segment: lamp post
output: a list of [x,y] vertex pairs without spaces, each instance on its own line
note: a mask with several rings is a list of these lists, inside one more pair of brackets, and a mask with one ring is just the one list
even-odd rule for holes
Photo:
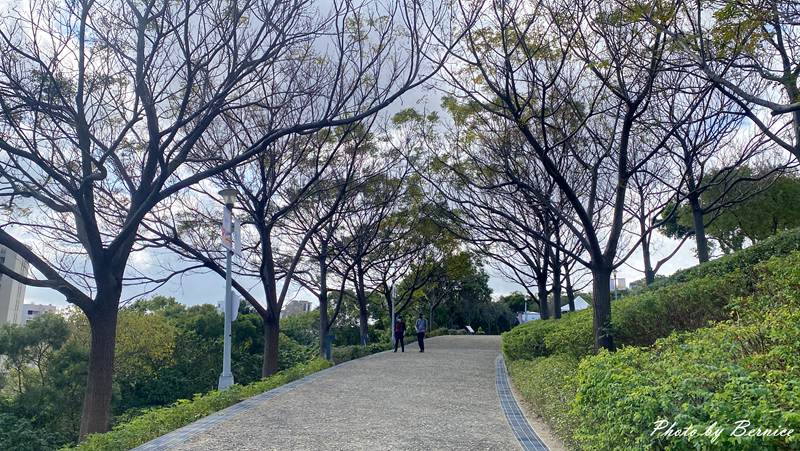
[[393,284],[390,290],[390,296],[392,301],[391,304],[391,310],[390,314],[391,320],[391,343],[393,347],[396,342],[395,329],[396,319],[395,314],[396,292],[396,288]]
[[225,218],[223,221],[223,244],[225,244],[225,239],[229,240],[226,247],[226,280],[224,314],[224,337],[223,368],[219,378],[218,387],[220,391],[225,390],[235,383],[231,370],[231,358],[232,308],[232,294],[231,290],[232,282],[232,257],[233,253],[232,230],[232,210],[238,193],[236,189],[228,187],[218,192],[223,198],[225,209]]
[[616,300],[618,299],[617,292],[618,285],[617,272],[616,270],[613,271],[614,289],[614,300]]

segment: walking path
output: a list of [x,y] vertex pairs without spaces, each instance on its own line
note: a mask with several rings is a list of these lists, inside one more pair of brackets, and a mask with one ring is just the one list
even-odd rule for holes
[[499,354],[499,336],[447,336],[426,340],[426,353],[419,353],[416,343],[407,346],[405,353],[382,353],[345,363],[245,401],[139,447],[139,449],[220,450],[226,449],[245,450],[462,450],[547,450],[524,419],[509,389],[504,366]]

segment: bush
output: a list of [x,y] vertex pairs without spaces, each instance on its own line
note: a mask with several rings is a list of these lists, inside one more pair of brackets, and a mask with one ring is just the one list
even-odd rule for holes
[[127,450],[135,447],[243,400],[329,367],[330,363],[324,360],[317,359],[308,363],[282,371],[260,381],[243,386],[235,385],[224,391],[213,391],[203,395],[197,395],[191,400],[180,400],[171,406],[153,409],[129,422],[115,426],[112,431],[102,434],[92,434],[84,442],[71,449],[86,450]]
[[738,271],[722,276],[707,276],[677,284],[666,286],[657,290],[650,290],[614,303],[612,307],[612,317],[613,333],[618,346],[627,345],[647,346],[652,344],[659,338],[665,337],[674,331],[684,331],[693,330],[730,317],[729,303],[737,297],[751,293],[753,288],[747,279]]
[[[752,293],[754,288],[750,276],[744,275],[752,272],[752,266],[745,272],[738,269],[727,275],[711,275],[646,290],[635,295],[628,296],[612,303],[612,322],[614,338],[617,346],[633,345],[644,346],[653,344],[658,338],[664,337],[675,331],[693,330],[730,317],[729,303],[738,297]],[[593,349],[593,314],[590,308],[577,312],[564,314],[561,319],[532,321],[519,326],[503,334],[502,348],[507,360],[528,359],[562,353],[578,357],[589,355]]]
[[[672,335],[647,348],[627,347],[613,353],[604,352],[581,361],[575,380],[578,390],[570,417],[580,420],[573,439],[584,449],[800,449],[800,434],[787,437],[736,437],[731,435],[739,420],[749,420],[752,428],[789,429],[800,431],[800,331],[800,252],[782,258],[776,258],[752,268],[755,291],[753,295],[737,299],[728,307],[736,313],[735,318],[710,327]],[[694,427],[700,435],[691,439],[651,435],[655,422],[660,420],[676,423],[675,429]],[[701,434],[715,422],[724,429],[715,442]]]
[[[557,322],[565,320],[566,314],[561,320],[557,321],[544,320],[533,321],[520,325],[507,332],[502,334],[501,348],[506,359],[510,361],[546,356],[552,353],[546,348],[544,338],[557,328]],[[582,315],[579,311],[573,315]]]
[[576,392],[576,387],[572,377],[578,366],[578,360],[568,355],[555,355],[532,360],[520,360],[509,362],[508,369],[515,386],[525,400],[531,404],[535,412],[545,420],[562,440],[571,444],[572,431],[576,428],[579,421],[570,416],[570,408]]
[[[773,318],[779,323],[795,331],[785,337],[780,331],[755,325],[744,326],[727,323],[689,333],[679,334],[658,341],[652,349],[629,347],[614,353],[604,352],[581,362],[576,378],[579,387],[571,417],[580,420],[574,437],[581,447],[589,450],[665,449],[784,449],[800,446],[800,436],[743,438],[730,436],[738,420],[750,420],[754,428],[782,428],[800,430],[800,370],[800,359],[797,352],[796,322],[800,320],[800,314],[788,315],[782,312]],[[651,435],[655,423],[660,420],[676,423],[675,430],[692,426],[702,432],[715,422],[725,430],[715,443],[710,437],[676,438]],[[795,352],[786,352],[793,347]]]
[[655,288],[699,278],[710,276],[724,276],[739,270],[743,273],[757,264],[777,256],[785,256],[800,250],[800,228],[777,234],[745,249],[732,254],[726,255],[712,261],[676,272],[669,277],[657,279],[651,287]]
[[[333,360],[335,364],[340,364],[347,361],[363,357],[380,352],[386,351],[392,349],[394,346],[387,342],[382,342],[378,343],[372,343],[365,346],[356,345],[348,346],[339,346],[333,347],[332,354]],[[409,342],[406,339],[406,344]]]
[[50,432],[44,429],[36,428],[27,418],[20,418],[10,414],[4,413],[0,413],[0,449],[6,450],[25,451],[39,451],[44,450],[57,449],[59,443],[63,443],[64,439],[56,434]]

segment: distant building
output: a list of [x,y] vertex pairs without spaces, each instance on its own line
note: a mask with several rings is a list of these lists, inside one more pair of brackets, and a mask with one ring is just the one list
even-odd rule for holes
[[282,318],[302,313],[311,312],[311,302],[307,301],[291,301],[285,305],[282,310],[280,316]]
[[[574,298],[575,311],[583,310],[591,306],[590,304],[579,295]],[[566,312],[570,311],[569,308],[569,303],[561,306],[561,311]]]
[[43,314],[47,312],[56,312],[58,309],[58,307],[53,305],[31,304],[23,304],[22,320],[21,324],[25,325],[29,321],[34,319]]
[[[536,312],[518,312],[517,315],[517,320],[519,324],[527,322],[541,319],[540,313]],[[576,296],[574,300],[575,311],[579,311],[590,307],[590,304],[584,299],[580,296]],[[566,303],[561,306],[561,312],[569,312],[569,305],[565,298],[564,301]],[[550,304],[552,309],[552,302],[551,304]]]
[[535,320],[539,320],[541,315],[537,312],[531,312],[525,311],[527,312],[521,312],[517,313],[517,320],[520,324]]
[[[5,275],[0,275],[0,324],[23,324],[23,306],[26,286],[16,281]],[[0,264],[19,274],[26,276],[28,275],[29,263],[23,259],[13,251],[3,246],[0,246]]]

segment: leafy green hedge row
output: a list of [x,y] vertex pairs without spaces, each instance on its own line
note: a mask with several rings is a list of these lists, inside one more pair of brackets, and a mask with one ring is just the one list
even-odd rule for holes
[[[657,290],[648,291],[613,302],[612,319],[613,332],[617,346],[633,345],[644,346],[654,343],[656,339],[667,336],[674,331],[691,330],[705,326],[710,322],[726,319],[730,313],[726,308],[732,299],[749,293],[751,289],[746,278],[739,271],[725,276],[709,276],[663,287]],[[577,358],[591,354],[593,346],[592,310],[587,310],[566,314],[559,320],[533,321],[519,326],[503,334],[502,348],[507,359],[511,360],[536,358],[556,354],[568,354]]]
[[298,365],[256,382],[246,385],[235,385],[224,391],[214,391],[196,396],[191,400],[181,400],[171,406],[156,408],[126,423],[115,426],[113,430],[107,433],[90,435],[86,440],[72,449],[86,451],[93,450],[128,450],[243,400],[301,378],[331,366],[330,362],[320,359],[316,359],[304,364]]
[[[752,293],[753,287],[750,278],[752,268],[759,263],[775,256],[784,256],[800,249],[800,229],[795,229],[775,236],[744,250],[695,267],[680,271],[674,275],[658,281],[653,287],[615,302],[612,307],[612,321],[614,337],[618,346],[631,345],[646,346],[654,343],[656,339],[667,336],[674,331],[692,330],[729,317],[730,312],[726,307],[732,299]],[[565,353],[580,357],[590,354],[593,346],[592,319],[591,308],[582,311],[565,314],[561,320],[547,321],[533,321],[517,327],[503,334],[503,352],[508,360],[529,359],[560,353]]]
[[507,362],[508,370],[515,387],[522,396],[525,402],[530,403],[533,411],[543,418],[557,435],[565,440],[573,449],[577,445],[571,441],[572,433],[577,427],[579,422],[569,414],[570,405],[575,396],[577,388],[573,380],[569,375],[573,375],[577,370],[579,361],[570,355],[559,354],[530,360],[520,360]]
[[[573,437],[583,449],[595,450],[654,449],[736,449],[743,450],[800,449],[800,252],[785,258],[776,258],[755,268],[757,283],[755,294],[738,300],[732,304],[735,320],[724,321],[712,327],[670,336],[647,348],[629,347],[614,353],[604,352],[581,361],[574,382],[578,387],[570,418],[581,418]],[[660,420],[674,421],[676,431],[692,427],[697,432],[695,438],[670,437],[652,433],[655,423]],[[757,429],[794,429],[793,435],[752,437],[740,436],[745,431]],[[716,422],[721,429],[716,441],[702,433]],[[741,428],[737,421],[750,421],[749,428]]]
[[657,288],[668,285],[708,276],[723,276],[738,270],[745,272],[758,263],[777,256],[785,256],[800,250],[800,227],[777,234],[754,245],[732,254],[726,255],[706,263],[678,271],[666,278],[656,280],[650,287]]
[[[646,347],[627,346],[614,353],[605,352],[579,360],[569,353],[509,362],[509,371],[516,387],[571,448],[595,450],[662,449],[732,449],[757,450],[800,449],[800,280],[800,251],[787,256],[775,258],[749,268],[746,280],[752,294],[730,300],[726,307],[730,319],[689,332],[675,333]],[[691,427],[696,432],[693,438],[661,436],[652,432],[657,422],[662,420],[678,431]],[[794,430],[791,436],[752,437],[735,436],[756,428]],[[716,422],[720,434],[716,439],[702,434]],[[691,282],[699,289],[713,279],[705,277]],[[742,420],[750,421],[749,429],[737,428]],[[723,277],[729,283],[735,283],[737,274]],[[628,340],[635,341],[641,332],[634,332]]]

